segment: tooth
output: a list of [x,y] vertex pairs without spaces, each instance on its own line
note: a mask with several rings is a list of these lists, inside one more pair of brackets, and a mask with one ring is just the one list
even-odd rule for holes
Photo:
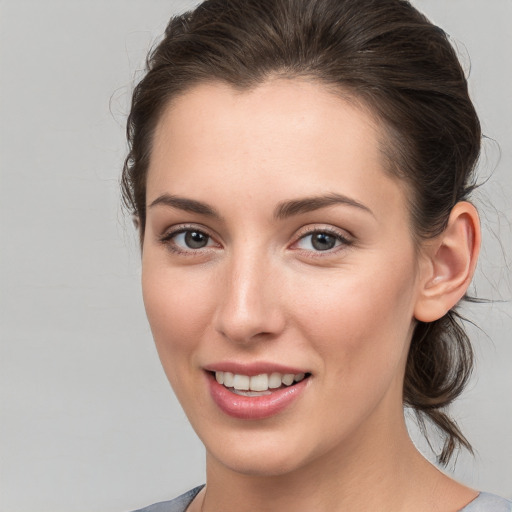
[[250,379],[250,384],[249,389],[253,391],[266,391],[268,388],[268,384],[269,380],[267,374],[261,374],[256,376],[252,376]]
[[233,391],[232,392],[240,396],[256,397],[263,396],[271,395],[273,393],[269,390],[257,392],[255,391],[246,391],[233,389]]
[[229,372],[215,371],[215,377],[218,383],[222,384],[226,387],[242,391],[252,391],[259,392],[268,391],[268,389],[277,389],[283,385],[290,386],[295,382],[301,382],[305,377],[305,373],[291,374],[281,374],[277,372],[270,374],[262,374],[250,377],[246,375],[236,374]]
[[233,387],[238,390],[249,390],[250,378],[250,377],[245,375],[235,374],[234,376],[234,380]]
[[282,376],[282,383],[286,385],[286,386],[290,386],[294,381],[294,375],[292,374],[286,374]]
[[224,386],[229,387],[233,387],[234,381],[234,377],[233,373],[229,372],[224,372],[223,381]]
[[274,372],[276,373],[272,373],[269,377],[268,383],[268,387],[272,389],[278,388],[281,386],[282,382],[282,376],[280,373]]

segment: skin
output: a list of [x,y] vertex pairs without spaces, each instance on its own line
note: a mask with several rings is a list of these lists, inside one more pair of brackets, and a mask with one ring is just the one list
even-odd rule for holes
[[[147,221],[143,239],[142,280],[145,306],[162,365],[175,392],[207,452],[207,489],[191,504],[190,511],[375,510],[459,510],[477,494],[446,477],[419,455],[408,437],[403,417],[402,392],[405,363],[415,322],[441,316],[461,298],[471,278],[479,240],[476,212],[463,202],[454,211],[445,235],[418,249],[413,238],[404,184],[388,174],[379,149],[384,133],[370,114],[310,81],[275,79],[242,93],[220,83],[200,84],[173,101],[162,115],[155,133],[147,185]],[[283,411],[263,420],[240,420],[224,414],[210,398],[204,367],[227,360],[247,364],[255,361],[278,362],[307,370],[311,374],[303,394]],[[284,202],[334,194],[343,195],[350,203],[338,203],[276,219],[275,212]],[[165,195],[199,201],[218,213],[217,217],[159,201]],[[208,238],[205,248],[188,248],[183,234],[174,234],[184,229],[202,231]],[[333,248],[321,252],[312,245],[311,232],[328,232],[336,240]]]

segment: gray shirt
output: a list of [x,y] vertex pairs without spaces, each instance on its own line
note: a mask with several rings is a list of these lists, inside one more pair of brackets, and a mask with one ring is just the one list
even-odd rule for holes
[[[512,502],[498,496],[489,493],[481,492],[476,498],[459,512],[512,512]],[[173,500],[154,504],[133,512],[185,512],[187,508],[199,492],[205,485],[195,488],[178,497]]]

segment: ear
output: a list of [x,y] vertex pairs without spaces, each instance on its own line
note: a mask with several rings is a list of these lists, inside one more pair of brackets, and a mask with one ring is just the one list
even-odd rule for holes
[[140,218],[138,215],[134,214],[133,216],[132,214],[132,221],[135,229],[138,233],[139,237],[139,243],[141,251],[142,253],[143,247],[143,242],[144,234],[142,230],[141,229],[141,223]]
[[465,294],[475,271],[481,239],[480,225],[477,211],[473,205],[467,202],[458,202],[452,210],[446,228],[439,236],[426,242],[422,250],[424,257],[421,262],[420,287],[414,313],[416,319],[423,322],[432,322],[444,316]]

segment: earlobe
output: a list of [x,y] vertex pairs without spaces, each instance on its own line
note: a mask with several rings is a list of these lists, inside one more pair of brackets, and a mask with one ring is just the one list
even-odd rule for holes
[[480,225],[477,211],[473,205],[467,202],[458,202],[452,210],[446,228],[439,236],[429,242],[424,252],[425,259],[422,263],[422,273],[419,293],[414,313],[416,319],[423,322],[431,322],[440,318],[459,302],[466,292],[475,271],[481,239]]

